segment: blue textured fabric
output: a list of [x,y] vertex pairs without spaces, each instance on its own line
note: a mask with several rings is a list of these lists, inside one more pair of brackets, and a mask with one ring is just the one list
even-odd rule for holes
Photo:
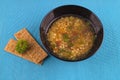
[[[120,80],[120,75],[119,77],[120,69],[120,39],[120,9],[119,11],[120,5],[120,0],[50,0],[0,0],[0,80]],[[45,61],[43,65],[37,65],[28,61],[15,56],[4,51],[4,48],[10,38],[14,38],[13,34],[23,28],[26,27],[38,42],[40,44],[42,43],[41,42],[39,38],[39,26],[41,21],[46,14],[53,9],[59,6],[63,5],[67,5],[68,4],[80,5],[89,9],[95,13],[100,19],[103,24],[104,28],[104,37],[103,42],[101,46],[94,56],[86,60],[78,62],[67,62],[59,60],[51,56],[47,59]]]

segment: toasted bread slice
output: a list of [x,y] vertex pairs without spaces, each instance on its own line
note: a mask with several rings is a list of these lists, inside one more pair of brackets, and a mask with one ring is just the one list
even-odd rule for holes
[[5,48],[5,52],[6,51],[20,57],[35,63],[38,64],[33,60],[34,59],[30,57],[28,51],[27,53],[23,53],[23,54],[17,52],[15,49],[17,42],[16,40],[12,39],[11,38]]
[[25,28],[21,30],[14,34],[14,35],[17,40],[22,39],[26,40],[26,42],[27,40],[30,45],[30,47],[29,51],[26,52],[30,54],[28,55],[33,59],[35,63],[38,63],[44,60],[48,55],[47,54],[39,45],[35,40]]

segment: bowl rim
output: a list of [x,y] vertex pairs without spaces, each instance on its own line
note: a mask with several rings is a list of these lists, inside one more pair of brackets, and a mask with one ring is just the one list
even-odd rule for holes
[[[40,24],[40,29],[39,27],[40,33],[40,37],[41,43],[42,43],[44,48],[46,48],[43,50],[47,50],[48,54],[52,55],[53,56],[58,59],[63,60],[61,61],[73,62],[82,61],[87,59],[91,57],[98,51],[101,46],[103,42],[104,36],[104,28],[102,23],[96,14],[87,8],[80,5],[61,5],[63,6],[59,6],[53,9],[46,14],[42,20]],[[52,53],[54,52],[50,52],[46,47],[42,39],[41,31],[42,25],[47,16],[55,10],[60,8],[63,7],[68,7],[69,6],[82,8],[92,13],[96,18],[100,24],[101,25],[102,33],[101,41],[99,45],[95,51],[93,53],[81,59],[81,58],[77,60],[67,60],[59,57],[54,54]],[[89,54],[89,52],[87,53]],[[60,16],[59,15],[59,17],[60,17]],[[52,22],[52,21],[51,20],[51,22]],[[53,20],[53,22],[54,22],[54,21]]]

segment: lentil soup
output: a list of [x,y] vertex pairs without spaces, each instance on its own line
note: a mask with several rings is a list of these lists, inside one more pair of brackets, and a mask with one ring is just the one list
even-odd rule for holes
[[50,48],[53,50],[53,54],[57,55],[60,58],[67,60],[77,60],[82,56],[86,54],[87,54],[87,53],[92,47],[94,42],[95,34],[93,28],[92,29],[90,21],[86,20],[85,19],[73,16],[65,16],[67,17],[62,17],[54,22],[53,23],[48,31],[47,36],[47,40],[48,40],[50,44]]

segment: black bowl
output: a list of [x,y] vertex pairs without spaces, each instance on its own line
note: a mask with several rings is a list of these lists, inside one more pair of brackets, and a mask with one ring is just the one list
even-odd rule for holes
[[[98,49],[100,46],[102,42],[103,38],[103,28],[102,24],[96,15],[91,11],[83,7],[74,5],[63,5],[65,6],[61,6],[59,7],[54,9],[45,16],[40,26],[40,34],[41,40],[43,44],[49,53],[56,57],[56,58],[66,61],[78,61],[86,59],[93,55]],[[94,31],[95,31],[96,38],[94,42],[94,44],[90,51],[89,51],[87,55],[81,57],[77,60],[68,60],[61,58],[60,58],[56,55],[55,55],[50,47],[49,43],[47,39],[47,33],[51,25],[55,20],[60,18],[62,16],[68,16],[66,15],[71,15],[75,16],[82,17],[88,20],[92,23]]]

